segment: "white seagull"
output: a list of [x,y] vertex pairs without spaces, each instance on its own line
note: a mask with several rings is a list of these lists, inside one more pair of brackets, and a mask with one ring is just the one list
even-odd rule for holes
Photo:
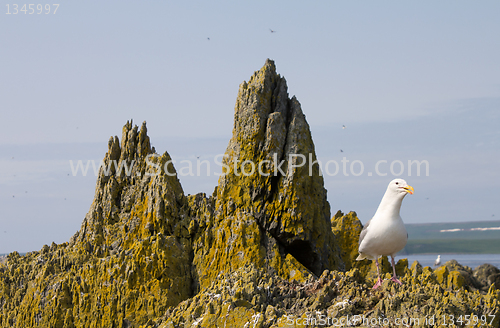
[[410,186],[402,179],[395,179],[390,182],[378,208],[372,219],[367,222],[361,232],[359,240],[359,256],[355,259],[359,261],[365,259],[375,260],[377,268],[378,279],[373,289],[378,288],[382,283],[379,266],[378,258],[382,256],[391,256],[391,262],[393,269],[393,276],[391,280],[402,285],[396,275],[394,256],[406,246],[408,236],[403,222],[400,216],[400,210],[403,198],[408,194],[413,194],[414,188]]
[[441,259],[439,254],[434,263],[434,266],[439,266],[441,263]]

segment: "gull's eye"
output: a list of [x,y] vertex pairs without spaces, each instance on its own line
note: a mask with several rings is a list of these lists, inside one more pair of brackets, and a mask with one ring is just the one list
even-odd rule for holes
[[394,183],[397,185],[400,183],[396,182]]

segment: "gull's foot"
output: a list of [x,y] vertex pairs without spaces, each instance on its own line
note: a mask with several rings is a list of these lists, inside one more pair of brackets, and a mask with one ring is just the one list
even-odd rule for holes
[[402,282],[398,279],[396,278],[398,277],[393,276],[391,279],[392,281],[397,283],[401,285],[402,285]]
[[383,281],[381,281],[383,280],[379,277],[376,283],[373,287],[372,289],[375,289],[381,286]]

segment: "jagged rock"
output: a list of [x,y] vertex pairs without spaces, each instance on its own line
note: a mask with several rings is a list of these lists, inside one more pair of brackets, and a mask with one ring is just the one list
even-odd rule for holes
[[213,227],[202,232],[197,238],[195,249],[195,262],[202,287],[207,286],[221,273],[230,272],[250,263],[277,272],[281,277],[304,281],[312,272],[319,276],[324,269],[344,269],[335,238],[330,228],[330,210],[318,165],[313,165],[316,156],[309,128],[296,97],[289,99],[285,79],[276,73],[274,62],[268,60],[262,69],[254,74],[249,81],[241,84],[236,102],[233,134],[224,157],[224,170],[215,193],[215,210],[210,223]]
[[[176,230],[183,230],[178,225],[187,223],[182,220],[182,216],[187,216],[181,210],[185,196],[176,175],[169,175],[168,172],[175,173],[169,154],[166,152],[161,156],[152,152],[145,121],[139,131],[137,126],[132,126],[132,122],[127,122],[123,129],[121,146],[118,137],[110,138],[108,145],[108,149],[99,172],[94,200],[91,207],[82,224],[81,230],[70,240],[70,244],[90,242],[94,248],[118,243],[119,247],[126,247],[133,243],[135,238],[147,238],[158,232],[170,235]],[[167,163],[167,172],[163,166]]]
[[435,283],[430,283],[428,276],[432,271],[425,271],[415,277],[410,274],[401,278],[403,286],[395,285],[388,280],[378,290],[372,290],[370,286],[358,282],[353,270],[346,272],[334,272],[326,271],[318,278],[311,278],[301,283],[289,281],[275,275],[270,275],[264,270],[251,265],[242,267],[231,273],[222,274],[202,292],[180,304],[169,312],[160,328],[189,327],[286,327],[323,326],[327,327],[348,326],[346,322],[350,320],[352,326],[370,327],[374,326],[395,327],[403,325],[421,327],[449,325],[452,316],[457,320],[462,313],[474,313],[478,322],[482,320],[482,325],[494,327],[499,324],[499,292],[492,287],[485,296],[477,292],[466,292],[463,288],[449,291]]
[[331,219],[332,230],[341,251],[341,256],[346,268],[344,269],[349,270],[355,266],[358,253],[359,236],[363,227],[355,212],[351,212],[345,215],[339,210]]
[[[191,262],[192,258],[191,242],[187,230],[189,223],[187,211],[184,207],[185,197],[177,177],[166,175],[162,169],[157,173],[148,162],[163,165],[171,159],[168,154],[156,155],[151,148],[145,122],[140,129],[128,121],[123,130],[121,144],[117,137],[111,138],[97,181],[95,198],[81,228],[68,243],[43,247],[41,251],[29,253],[23,258],[11,257],[5,266],[19,275],[19,284],[4,278],[3,283],[17,287],[4,289],[3,300],[12,300],[19,312],[15,315],[4,307],[1,326],[14,325],[21,327],[121,327],[142,325],[164,314],[167,309],[192,296]],[[168,171],[176,172],[171,165]]]
[[473,275],[473,270],[469,267],[460,265],[456,260],[450,260],[443,265],[448,269],[449,273],[447,283],[447,288],[459,288],[463,286],[475,290],[480,286],[476,280]]

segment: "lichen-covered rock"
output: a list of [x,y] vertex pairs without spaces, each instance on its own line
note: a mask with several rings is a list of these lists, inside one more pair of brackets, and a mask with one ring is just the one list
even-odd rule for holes
[[447,288],[459,288],[463,286],[470,290],[475,290],[479,288],[480,284],[473,275],[473,270],[469,267],[460,265],[456,260],[449,260],[444,265],[448,270],[449,272],[447,280]]
[[356,262],[356,258],[358,255],[359,236],[363,227],[355,212],[351,212],[345,215],[339,210],[331,220],[332,230],[335,236],[341,252],[341,257],[345,265],[345,270],[350,270]]
[[[162,169],[156,173],[150,163],[165,164],[170,160],[168,153],[158,156],[150,146],[145,124],[139,129],[128,121],[123,130],[121,146],[118,137],[110,138],[107,152],[99,172],[94,201],[79,230],[67,244],[44,246],[40,252],[32,252],[21,258],[14,253],[9,256],[0,274],[3,304],[1,310],[0,327],[134,327],[145,324],[164,314],[167,309],[192,296],[192,280],[191,269],[192,253],[190,236],[187,230],[189,224],[183,191],[176,176],[168,176]],[[174,167],[169,167],[170,172],[175,172]]]
[[425,273],[415,277],[409,274],[402,277],[403,287],[386,280],[378,290],[373,290],[370,285],[359,283],[354,271],[344,272],[334,272],[326,271],[318,278],[312,277],[303,283],[291,282],[249,265],[238,269],[234,272],[222,274],[208,287],[194,297],[183,302],[167,313],[161,328],[188,327],[324,327],[348,326],[346,322],[351,322],[351,326],[372,327],[389,327],[406,326],[421,327],[449,325],[451,320],[464,320],[467,314],[480,327],[496,327],[500,322],[500,293],[492,287],[486,295],[476,292],[469,292],[463,288],[448,290],[435,283],[430,283]]
[[249,81],[241,84],[236,102],[233,134],[224,156],[224,170],[215,193],[215,210],[210,215],[210,229],[205,229],[195,238],[194,261],[202,288],[208,286],[219,274],[234,271],[245,265],[252,264],[274,272],[284,278],[303,281],[312,273],[318,275],[325,269],[344,269],[335,239],[330,227],[330,210],[318,165],[313,165],[316,156],[309,128],[299,103],[295,98],[289,99],[285,79],[276,73],[274,62],[268,60],[262,69],[254,74]]
[[[185,196],[168,154],[158,155],[151,146],[144,123],[140,129],[129,121],[124,127],[121,142],[117,137],[111,138],[97,181],[95,197],[81,228],[67,243],[46,245],[40,250],[21,256],[16,252],[9,254],[0,265],[0,327],[129,328],[134,327],[219,327],[252,328],[323,326],[443,326],[469,315],[475,327],[498,327],[500,323],[500,295],[494,270],[486,267],[473,271],[455,262],[449,262],[434,271],[415,262],[409,270],[406,258],[397,263],[397,272],[404,285],[400,286],[389,281],[391,269],[386,257],[381,262],[386,281],[376,291],[371,288],[376,270],[372,261],[355,261],[361,224],[354,212],[344,215],[340,211],[330,220],[330,209],[319,171],[309,128],[297,100],[288,98],[285,79],[276,74],[274,63],[268,60],[263,68],[241,85],[235,109],[235,128],[224,159],[227,169],[211,197],[204,194]],[[250,174],[252,163],[262,172]]]
[[483,291],[487,291],[491,285],[494,285],[496,289],[500,290],[500,269],[490,264],[485,263],[475,268],[473,272],[473,276],[480,285]]

